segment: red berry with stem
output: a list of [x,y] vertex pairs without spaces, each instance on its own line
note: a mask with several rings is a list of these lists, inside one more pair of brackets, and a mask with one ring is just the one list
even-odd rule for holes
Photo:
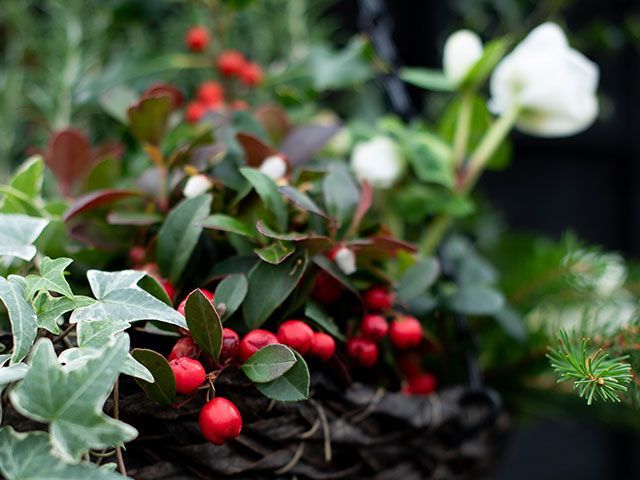
[[185,43],[188,49],[189,50],[195,52],[201,52],[205,50],[209,44],[210,40],[210,36],[209,32],[205,27],[201,26],[195,26],[190,28],[187,32],[185,36]]
[[242,53],[235,50],[225,50],[217,57],[217,65],[221,74],[227,76],[240,75],[246,64],[246,60]]
[[168,362],[174,374],[176,382],[176,390],[178,393],[187,395],[195,392],[206,380],[206,371],[200,362],[194,359],[187,357],[182,357]]
[[315,332],[312,338],[309,353],[313,356],[317,357],[326,362],[334,355],[336,346],[334,338],[324,332]]
[[329,305],[337,301],[342,292],[342,285],[333,277],[325,271],[320,271],[316,276],[314,286],[311,295],[312,298],[325,305]]
[[278,330],[277,335],[279,342],[294,349],[300,354],[304,354],[309,350],[314,333],[310,326],[299,320],[288,320],[281,324]]
[[393,294],[385,288],[381,286],[372,287],[364,293],[363,298],[366,309],[374,311],[381,311],[391,309],[393,302]]
[[185,118],[187,122],[194,124],[200,121],[207,111],[207,106],[199,101],[195,101],[189,103],[186,108],[185,113]]
[[415,317],[409,316],[402,316],[395,319],[391,324],[389,331],[390,340],[395,347],[401,350],[409,349],[418,346],[423,338],[423,329],[421,324]]
[[199,349],[195,342],[191,336],[187,336],[177,340],[172,349],[167,360],[171,361],[180,358],[186,357],[193,358],[197,358],[199,353]]
[[244,66],[240,72],[240,78],[243,83],[248,86],[256,86],[263,82],[262,81],[264,76],[262,68],[258,64],[254,62],[246,62]]
[[240,340],[239,335],[234,330],[225,327],[223,330],[222,348],[219,357],[219,364],[233,363],[238,359]]
[[403,387],[403,392],[407,394],[420,395],[427,395],[433,393],[437,387],[437,378],[432,373],[422,373],[409,379]]
[[278,343],[278,338],[271,332],[261,329],[256,329],[249,332],[245,335],[240,343],[239,350],[239,356],[241,361],[244,362],[250,358],[256,352],[267,345]]
[[384,317],[380,315],[369,314],[364,316],[360,326],[361,332],[364,337],[376,342],[382,340],[386,336],[389,329],[389,325]]
[[379,351],[378,346],[370,340],[360,337],[356,337],[348,340],[346,348],[348,356],[353,359],[356,364],[363,367],[372,367],[377,362]]
[[[184,298],[177,308],[177,310],[181,315],[185,316],[185,308],[187,300],[192,293],[196,291],[194,289],[188,296]],[[205,289],[201,289],[202,294],[211,302],[213,302],[215,298],[215,294],[212,292]]]
[[205,82],[200,85],[197,91],[197,99],[208,108],[217,108],[222,106],[224,98],[224,91],[222,86],[218,82],[208,81],[210,82]]
[[206,403],[202,409],[199,416],[199,424],[202,435],[211,443],[219,446],[224,444],[227,440],[236,438],[240,433],[242,429],[242,418],[237,406],[226,398],[216,397]]

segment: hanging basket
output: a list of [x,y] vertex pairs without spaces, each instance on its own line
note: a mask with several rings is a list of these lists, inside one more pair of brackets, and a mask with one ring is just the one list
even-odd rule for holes
[[227,371],[216,384],[217,395],[227,397],[235,403],[243,414],[244,424],[241,437],[220,447],[205,443],[199,431],[197,420],[203,399],[196,399],[179,409],[158,406],[140,393],[125,395],[120,404],[123,419],[140,430],[139,438],[127,446],[126,458],[130,476],[138,480],[178,480],[198,478],[268,479],[281,478],[316,479],[477,479],[496,461],[509,427],[509,418],[501,408],[499,398],[490,390],[473,392],[460,386],[446,389],[426,397],[413,396],[377,390],[358,384],[344,390],[325,374],[315,374],[310,401],[292,403],[274,402],[265,398],[237,371]]

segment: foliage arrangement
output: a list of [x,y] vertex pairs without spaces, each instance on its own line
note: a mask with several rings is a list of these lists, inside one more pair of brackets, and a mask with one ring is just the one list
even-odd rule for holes
[[[318,92],[344,88],[370,79],[375,69],[365,62],[366,44],[356,40],[339,53],[320,47],[278,74],[238,51],[213,46],[221,38],[200,24],[184,30],[189,61],[210,70],[187,103],[177,85],[157,82],[136,90],[122,84],[102,95],[102,107],[129,131],[127,152],[119,143],[94,146],[82,132],[68,128],[55,131],[42,153],[27,159],[1,189],[0,298],[7,311],[1,325],[0,385],[6,418],[25,417],[47,431],[15,432],[10,422],[0,429],[0,470],[5,478],[123,478],[127,475],[124,445],[140,433],[121,419],[120,401],[125,392],[143,390],[153,401],[178,409],[197,404],[202,439],[219,446],[241,435],[243,414],[232,401],[216,393],[216,386],[235,372],[252,384],[255,392],[275,402],[298,402],[312,397],[312,376],[320,371],[342,378],[347,386],[357,381],[410,396],[431,395],[444,385],[465,383],[468,375],[459,354],[470,347],[460,336],[462,315],[468,316],[480,342],[480,359],[488,374],[532,358],[530,375],[539,379],[548,341],[561,330],[547,356],[562,380],[571,381],[587,402],[635,397],[636,328],[628,308],[634,302],[622,261],[617,256],[589,250],[569,239],[561,245],[491,234],[491,223],[479,213],[470,193],[484,169],[504,165],[508,153],[507,134],[514,127],[533,135],[552,137],[571,135],[587,128],[597,117],[598,68],[573,48],[557,24],[541,24],[513,48],[505,38],[485,44],[469,30],[453,33],[444,49],[443,72],[409,68],[400,73],[406,82],[452,94],[451,107],[437,126],[385,117],[376,122],[340,124],[335,115],[316,115]],[[57,192],[42,191],[47,179],[56,179]],[[580,328],[570,329],[568,319],[577,317]],[[490,101],[482,94],[489,79]],[[462,235],[450,233],[456,222]]]

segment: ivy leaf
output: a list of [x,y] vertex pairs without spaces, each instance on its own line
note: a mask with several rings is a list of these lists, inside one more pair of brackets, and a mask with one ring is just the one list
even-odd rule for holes
[[208,194],[185,199],[176,205],[170,212],[158,233],[157,246],[157,260],[162,274],[175,284],[180,278],[197,244],[203,229],[202,224],[210,212],[212,197]]
[[246,376],[252,381],[256,383],[265,383],[270,382],[283,375],[295,365],[297,360],[293,350],[284,345],[278,344],[272,344],[262,348],[252,355],[241,367]]
[[248,289],[248,281],[246,276],[242,274],[234,274],[222,280],[218,285],[215,292],[215,301],[217,305],[224,304],[225,308],[221,320],[225,320],[235,313],[242,303],[246,296]]
[[309,395],[310,377],[308,367],[303,358],[296,352],[292,350],[296,358],[296,363],[285,373],[271,382],[265,383],[257,383],[256,386],[261,393],[269,398],[280,401],[298,401],[307,399]]
[[26,286],[25,291],[25,295],[28,299],[32,298],[34,294],[40,291],[47,291],[59,293],[72,300],[74,295],[64,275],[65,270],[73,261],[72,259],[61,257],[63,258],[52,259],[48,257],[44,257],[41,262],[40,267],[40,275],[30,275],[25,278]]
[[137,433],[133,427],[105,415],[102,410],[104,402],[111,391],[126,357],[129,347],[129,336],[121,336],[118,340],[99,351],[81,366],[73,368],[63,368],[60,364],[50,340],[42,339],[36,344],[30,363],[29,371],[21,383],[10,392],[10,400],[18,412],[27,417],[37,421],[49,423],[49,430],[53,440],[54,447],[65,460],[72,461],[79,459],[88,449],[110,448],[119,443],[129,441],[136,437]]
[[279,265],[274,265],[261,261],[250,271],[248,279],[249,283],[249,289],[243,304],[243,313],[247,326],[252,329],[259,328],[293,291],[307,268],[308,258],[296,255],[290,257]]
[[273,180],[258,170],[248,167],[240,168],[240,172],[251,184],[259,196],[266,206],[268,210],[274,214],[276,226],[279,231],[284,231],[287,227],[287,210],[282,195],[278,190],[277,186]]
[[147,320],[155,320],[179,326],[185,328],[186,324],[183,316],[166,304],[141,288],[136,284],[147,274],[143,271],[129,270],[114,272],[108,272],[96,270],[88,270],[87,276],[92,292],[97,300],[94,304],[74,310],[70,320],[72,323],[84,321],[109,320],[116,319],[128,322]]
[[162,404],[169,405],[175,401],[176,389],[175,377],[166,359],[161,355],[153,350],[143,349],[134,349],[132,352],[133,357],[148,369],[152,373],[153,383],[142,380],[135,380],[150,398]]
[[49,220],[41,218],[37,218],[19,214],[0,214],[0,255],[6,255],[20,258],[26,261],[30,261],[36,255],[36,247],[32,245],[48,224]]
[[438,261],[433,258],[425,258],[419,260],[404,272],[398,284],[397,291],[399,301],[405,303],[409,302],[426,293],[427,289],[433,285],[439,275],[440,269]]
[[89,463],[68,464],[53,454],[49,435],[43,432],[18,433],[11,426],[6,426],[0,429],[0,472],[3,478],[10,480],[26,480],[30,479],[37,480],[123,480],[126,478],[114,472],[100,468],[93,464]]
[[16,381],[21,380],[25,377],[29,369],[27,365],[23,363],[19,363],[4,367],[0,367],[0,387]]
[[60,333],[58,321],[62,315],[73,310],[94,304],[95,300],[89,297],[83,296],[74,296],[73,298],[61,297],[54,297],[47,291],[39,293],[33,301],[32,306],[37,316],[37,327],[45,329],[52,333],[56,334]]
[[[113,320],[100,320],[88,322],[80,322],[76,328],[78,348],[70,348],[63,351],[59,357],[59,361],[68,364],[81,364],[92,357],[98,351],[105,348],[111,342],[123,335],[128,335],[123,332],[131,326],[128,322]],[[153,375],[129,353],[127,356],[121,368],[120,372],[133,377],[142,379],[149,382],[153,382]]]
[[21,278],[16,276],[11,276],[7,279],[0,277],[0,299],[5,305],[7,309],[12,329],[13,341],[13,351],[11,359],[11,364],[18,363],[24,359],[28,353],[35,340],[37,332],[37,316],[30,304],[25,300],[24,289],[24,285]]
[[199,288],[189,295],[185,307],[185,316],[189,331],[197,344],[217,361],[222,347],[222,326],[220,317],[212,302],[211,303]]

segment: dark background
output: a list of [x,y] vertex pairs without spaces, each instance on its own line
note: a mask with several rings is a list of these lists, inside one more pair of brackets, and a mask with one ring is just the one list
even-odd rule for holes
[[[579,46],[601,68],[601,119],[587,131],[571,138],[547,140],[514,134],[513,162],[506,171],[486,174],[479,187],[512,228],[557,237],[571,230],[588,242],[638,258],[640,254],[640,40],[620,39],[613,47],[603,48],[596,41]],[[494,476],[494,480],[640,479],[640,437],[593,422],[530,417],[524,420],[519,418],[505,455]],[[386,6],[394,25],[393,39],[398,52],[399,64],[441,68],[441,49],[447,34],[469,22],[454,2],[388,0]],[[639,2],[633,1],[578,0],[560,12],[559,16],[572,32],[586,31],[593,23],[609,25],[611,31],[620,31],[629,18],[640,18]],[[347,28],[357,29],[358,1],[342,1],[337,8]],[[414,106],[422,105],[424,93],[410,89]],[[495,30],[501,34],[496,11]],[[542,2],[531,2],[531,9]]]

